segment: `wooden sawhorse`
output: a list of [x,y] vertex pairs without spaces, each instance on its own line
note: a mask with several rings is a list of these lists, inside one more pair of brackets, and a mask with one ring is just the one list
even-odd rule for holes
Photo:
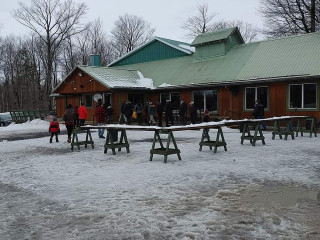
[[[276,139],[275,138],[275,135],[279,135],[280,139],[282,139],[282,135],[284,135],[284,139],[287,140],[288,136],[290,135],[293,141],[295,139],[294,134],[293,126],[292,123],[292,119],[290,118],[288,119],[275,120],[274,126],[272,134],[272,140]],[[279,122],[280,121],[285,121],[286,127],[285,125],[285,129],[281,129]]]
[[71,150],[73,150],[74,146],[77,146],[79,151],[80,149],[80,145],[85,145],[85,148],[87,148],[87,145],[90,144],[91,144],[93,150],[94,148],[94,142],[91,135],[90,129],[86,129],[86,140],[84,141],[79,141],[78,137],[79,129],[74,129],[73,132],[72,140],[71,145]]
[[243,129],[241,139],[241,144],[243,145],[244,140],[249,140],[253,147],[254,145],[255,147],[256,141],[261,140],[263,145],[265,145],[265,137],[263,136],[260,124],[260,122],[256,121],[252,123],[254,123],[254,132],[253,136],[250,132],[249,126],[249,122],[243,122]]
[[[223,146],[225,151],[227,151],[227,146],[226,148],[227,143],[225,141],[222,130],[221,126],[218,126],[218,129],[216,139],[215,141],[211,141],[210,139],[209,130],[208,128],[204,128],[202,133],[202,137],[200,143],[199,142],[200,148],[199,146],[199,151],[202,151],[202,146],[209,146],[209,147],[211,151],[213,146],[214,148],[214,153],[218,152],[217,151],[217,148]],[[220,135],[221,137],[221,141],[219,141],[220,139]]]
[[312,134],[314,134],[316,138],[317,136],[316,127],[315,118],[313,117],[309,117],[305,118],[306,123],[307,121],[311,121],[310,128],[308,131],[307,129],[304,131],[303,130],[301,122],[302,119],[299,118],[297,123],[296,132],[296,137],[298,137],[298,136],[299,131],[302,137],[303,136],[303,132],[309,132],[310,134],[310,139],[312,136]]
[[[161,130],[155,130],[154,137],[153,141],[152,148],[150,151],[150,160],[151,162],[153,158],[153,154],[157,154],[165,156],[164,157],[164,163],[168,162],[167,161],[167,156],[171,154],[177,154],[179,160],[181,160],[180,151],[178,148],[173,134],[172,131],[166,130],[165,131]],[[166,147],[164,147],[160,134],[163,134],[168,136],[167,138],[167,142]],[[158,141],[160,145],[160,148],[155,148],[156,142]],[[170,148],[170,142],[172,141],[174,148]]]
[[[107,129],[107,133],[106,142],[104,146],[104,153],[107,153],[108,149],[112,149],[112,150],[113,155],[116,155],[116,153],[115,149],[118,148],[119,153],[121,150],[121,148],[126,148],[127,153],[130,153],[129,144],[128,140],[127,139],[126,130],[122,129],[123,130],[118,130],[116,131],[121,131],[120,141],[118,142],[115,141],[112,136],[112,129]],[[117,133],[118,135],[118,132]]]

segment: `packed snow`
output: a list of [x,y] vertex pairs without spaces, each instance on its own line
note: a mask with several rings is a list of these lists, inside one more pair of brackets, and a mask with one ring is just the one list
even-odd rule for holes
[[[266,146],[259,140],[254,148],[247,140],[241,146],[239,129],[222,128],[227,145],[227,151],[220,147],[216,153],[204,146],[199,152],[199,144],[202,130],[176,131],[174,135],[181,153],[181,161],[174,155],[169,155],[166,165],[161,155],[154,155],[152,163],[149,160],[153,137],[153,131],[128,130],[127,134],[130,145],[130,154],[124,148],[114,156],[110,150],[104,155],[104,139],[99,139],[96,130],[92,130],[94,149],[89,145],[87,149],[82,145],[80,150],[71,151],[66,134],[59,135],[59,142],[49,143],[49,136],[10,142],[10,136],[15,135],[46,133],[50,124],[40,119],[22,124],[12,124],[6,127],[0,127],[0,174],[0,239],[179,239],[320,239],[320,201],[316,200],[320,189],[320,138],[305,134],[292,139],[284,140],[277,137],[273,141],[270,131],[264,132]],[[210,137],[215,140],[217,129],[210,129]],[[78,137],[83,141],[86,135],[82,133]]]

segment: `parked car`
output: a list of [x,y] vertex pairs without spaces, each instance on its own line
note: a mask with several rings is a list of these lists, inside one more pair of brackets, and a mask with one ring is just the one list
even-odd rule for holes
[[2,126],[6,126],[10,124],[11,124],[12,120],[10,113],[0,113],[0,127]]
[[43,120],[51,122],[54,117],[58,118],[57,117],[57,115],[55,111],[51,111],[45,116],[44,116]]

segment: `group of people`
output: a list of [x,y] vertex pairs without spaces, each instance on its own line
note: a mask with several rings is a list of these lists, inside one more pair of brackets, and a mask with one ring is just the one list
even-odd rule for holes
[[[68,105],[64,114],[63,120],[65,121],[65,126],[66,124],[68,138],[67,141],[69,144],[71,141],[71,136],[72,132],[75,127],[83,126],[87,117],[88,113],[84,103],[78,108],[79,107],[72,108],[71,104]],[[56,140],[56,142],[59,142],[58,137],[58,133],[60,133],[60,127],[59,122],[58,122],[56,117],[53,117],[49,127],[49,133],[51,134],[50,138],[50,142],[51,144],[54,136]]]
[[[165,121],[166,127],[174,125],[173,116],[173,108],[171,100],[168,99],[165,104],[159,100],[155,106],[152,101],[148,100],[143,109],[143,106],[139,100],[133,109],[137,116],[138,125],[142,125],[142,114],[144,108],[145,117],[145,124],[150,125],[157,125],[162,128],[163,124],[163,114],[165,114]],[[186,125],[187,121],[187,113],[188,107],[186,102],[183,99],[180,104],[179,113],[179,121],[181,125]],[[190,120],[192,124],[196,124],[197,114],[196,108],[194,102],[190,102]],[[131,119],[132,113],[130,110],[127,115],[125,110],[123,110],[128,108],[125,108],[125,102],[122,106],[121,111],[122,115],[120,115],[119,122],[121,124],[121,116],[125,116],[125,123],[130,124],[126,119],[127,118]],[[156,112],[158,116],[158,122],[156,122],[155,117]],[[130,109],[131,110],[132,105],[130,105]]]
[[[63,117],[67,131],[68,138],[66,142],[71,143],[71,138],[72,132],[75,128],[80,126],[84,126],[88,113],[87,109],[83,102],[80,107],[75,107],[73,108],[72,104],[68,104]],[[113,115],[113,109],[110,104],[102,106],[102,101],[103,100],[99,99],[95,111],[95,117],[98,125],[103,125],[106,123],[112,123]],[[50,124],[49,129],[49,133],[51,133],[50,140],[50,144],[55,136],[56,142],[59,142],[58,137],[58,133],[60,133],[60,126],[58,122],[56,117],[54,117]],[[100,138],[104,138],[103,133],[105,132],[99,129],[98,134]]]
[[[145,113],[145,123],[151,125],[157,125],[162,128],[163,124],[163,114],[165,114],[165,121],[166,127],[174,125],[172,110],[172,102],[168,99],[165,104],[158,100],[156,107],[149,99],[143,109],[143,107],[140,101],[136,102],[134,108],[130,100],[125,100],[122,104],[118,123],[122,123],[124,118],[124,124],[130,125],[134,113],[137,120],[138,124],[142,126],[142,114],[144,109]],[[66,142],[70,143],[72,132],[75,127],[83,126],[87,118],[88,112],[83,102],[80,107],[73,108],[70,103],[67,107],[63,119],[66,125],[68,138]],[[111,105],[102,105],[102,98],[97,101],[95,112],[95,117],[98,127],[107,123],[112,124],[113,114],[113,109]],[[187,117],[188,105],[183,99],[180,103],[179,112],[179,122],[182,126],[187,124]],[[49,127],[49,133],[51,133],[50,140],[51,144],[54,136],[58,143],[58,133],[60,133],[60,127],[56,117],[54,117]],[[262,119],[264,116],[264,106],[257,100],[254,105],[252,116],[257,119]],[[191,124],[195,124],[197,119],[197,111],[194,102],[190,102],[189,105],[190,120]],[[203,121],[206,122],[210,121],[209,116],[209,111],[205,110]],[[104,138],[104,129],[98,129],[98,134],[99,138]],[[158,115],[158,124],[154,117],[156,111]],[[266,130],[266,125],[262,122],[261,124],[264,130]]]

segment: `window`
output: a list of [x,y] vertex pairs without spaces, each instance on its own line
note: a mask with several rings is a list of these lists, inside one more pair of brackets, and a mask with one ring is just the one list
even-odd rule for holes
[[135,106],[139,101],[143,106],[145,102],[144,99],[144,95],[142,94],[128,94],[128,101],[129,99],[133,106]]
[[171,100],[171,94],[169,93],[161,93],[160,96],[160,100],[165,106],[166,100]]
[[171,100],[172,104],[172,109],[174,110],[178,110],[180,105],[181,98],[181,94],[179,93],[161,93],[160,96],[160,100],[164,105],[167,99]]
[[202,113],[206,109],[211,112],[216,111],[217,111],[217,103],[218,93],[217,89],[212,90],[198,91],[193,92],[193,97],[196,108],[202,111]]
[[171,93],[171,97],[172,107],[173,110],[178,110],[180,106],[180,100],[181,102],[180,93]]
[[306,108],[313,109],[317,108],[317,85],[314,83],[308,83],[304,84],[293,84],[289,85],[289,109],[302,109]]
[[85,106],[88,107],[93,107],[93,96],[91,95],[84,95],[85,99]]
[[104,100],[104,104],[107,106],[111,105],[112,107],[112,102],[111,98],[112,100],[111,95],[112,97],[111,93],[105,93],[103,96]]
[[259,100],[260,102],[264,107],[264,108],[268,108],[268,87],[249,87],[245,88],[245,109],[248,110],[252,110],[254,109],[254,105],[256,100]]

